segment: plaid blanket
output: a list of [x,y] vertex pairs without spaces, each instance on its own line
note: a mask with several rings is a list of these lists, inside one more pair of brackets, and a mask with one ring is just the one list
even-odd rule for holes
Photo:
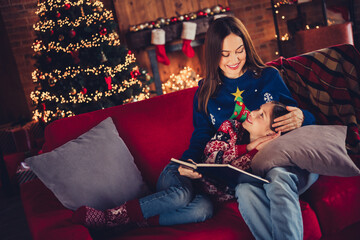
[[346,141],[350,156],[354,161],[357,166],[360,166],[360,139],[359,134],[360,108],[360,89],[359,85],[360,69],[360,53],[351,45],[345,44],[323,49],[286,59],[282,57],[267,64],[275,67],[280,71],[285,82],[292,93],[294,98],[298,101],[300,107],[308,110],[313,113],[317,120],[317,124],[330,125],[344,125],[348,126],[348,132]]

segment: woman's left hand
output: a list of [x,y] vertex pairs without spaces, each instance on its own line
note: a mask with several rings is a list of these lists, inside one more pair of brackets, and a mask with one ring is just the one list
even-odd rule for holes
[[287,106],[287,109],[290,113],[274,119],[274,124],[272,125],[275,129],[276,132],[280,131],[283,132],[287,132],[295,129],[301,127],[304,120],[304,116],[302,111],[298,108],[297,107]]

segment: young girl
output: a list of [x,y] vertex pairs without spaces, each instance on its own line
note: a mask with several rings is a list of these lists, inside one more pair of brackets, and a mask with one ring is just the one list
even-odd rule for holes
[[244,122],[241,122],[237,120],[227,120],[223,122],[214,136],[207,144],[204,151],[206,163],[229,164],[243,170],[246,170],[250,168],[251,160],[256,153],[272,140],[280,136],[280,132],[276,133],[274,128],[272,126],[275,118],[285,115],[289,112],[283,104],[274,101],[263,104],[258,110],[251,111]]

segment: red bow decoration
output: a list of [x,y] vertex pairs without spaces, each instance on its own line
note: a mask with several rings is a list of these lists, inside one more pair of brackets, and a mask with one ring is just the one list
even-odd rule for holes
[[109,76],[107,77],[105,77],[105,81],[108,86],[108,90],[111,90],[112,89],[111,82],[111,77]]
[[87,92],[87,89],[86,88],[82,88],[81,92],[84,96]]
[[139,70],[135,70],[130,73],[132,78],[135,78],[136,79],[140,74]]

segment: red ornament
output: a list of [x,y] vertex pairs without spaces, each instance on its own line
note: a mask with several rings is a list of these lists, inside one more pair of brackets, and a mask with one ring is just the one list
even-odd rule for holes
[[208,14],[204,15],[206,14],[202,11],[198,11],[197,14],[198,17],[203,17],[207,15]]
[[112,80],[110,76],[106,76],[108,77],[105,77],[105,81],[108,86],[108,90],[111,90],[112,88],[111,84],[111,80]]
[[83,87],[81,91],[81,92],[84,96],[87,92],[87,89]]
[[230,7],[226,7],[225,9],[227,12],[230,11]]
[[107,29],[104,27],[100,29],[100,34],[103,35],[103,36],[107,34]]
[[52,36],[54,34],[54,30],[51,30],[50,32],[50,36]]
[[45,103],[40,104],[42,105],[43,111],[47,110],[46,109],[46,107]]
[[185,16],[184,20],[185,19],[187,22],[188,20],[189,22],[190,18],[189,16]]
[[73,28],[71,31],[70,29],[69,35],[72,39],[73,38],[76,36],[76,32]]
[[56,15],[57,18],[60,18],[61,17],[61,13],[59,12],[57,12]]
[[131,50],[128,50],[128,54],[131,55],[132,54]]
[[135,79],[139,76],[140,76],[140,74],[139,70],[135,70],[130,73],[132,78],[136,78]]
[[178,18],[176,17],[172,17],[170,20],[171,23],[175,23],[178,22]]
[[69,10],[71,6],[69,3],[66,3],[64,6],[65,11],[66,10]]
[[51,63],[52,59],[51,57],[47,57],[46,60],[48,63]]

